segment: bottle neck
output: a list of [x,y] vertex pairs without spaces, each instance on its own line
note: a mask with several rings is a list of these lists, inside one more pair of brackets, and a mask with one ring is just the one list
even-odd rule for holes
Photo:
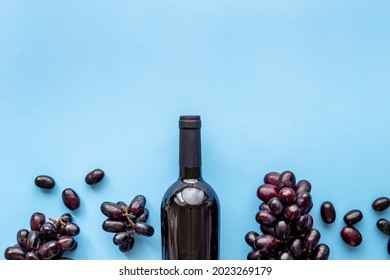
[[180,178],[192,178],[196,179],[201,177],[201,139],[200,128],[180,128],[179,158],[180,172]]
[[202,178],[201,169],[200,167],[180,167],[179,179],[200,179]]

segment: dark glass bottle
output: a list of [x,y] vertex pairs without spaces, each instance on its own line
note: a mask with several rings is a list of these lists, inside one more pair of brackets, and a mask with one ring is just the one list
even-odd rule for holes
[[172,184],[163,197],[161,207],[162,259],[173,260],[196,260],[219,259],[219,203],[217,195],[211,186],[204,181],[201,175],[201,136],[200,132],[201,124],[200,116],[181,116],[179,121],[180,135],[180,145],[179,152],[180,171],[178,180]]

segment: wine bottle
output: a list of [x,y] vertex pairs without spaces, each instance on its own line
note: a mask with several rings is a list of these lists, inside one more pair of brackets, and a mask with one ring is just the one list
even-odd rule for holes
[[181,116],[179,122],[180,133],[179,140],[179,164],[180,168],[179,177],[167,190],[162,200],[161,211],[162,259],[173,260],[196,260],[219,259],[219,218],[220,214],[218,197],[212,187],[203,180],[201,173],[201,121],[200,116]]

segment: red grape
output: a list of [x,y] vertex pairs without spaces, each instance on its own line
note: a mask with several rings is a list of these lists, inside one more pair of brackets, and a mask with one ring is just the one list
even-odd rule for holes
[[390,199],[387,197],[380,197],[376,199],[375,199],[372,204],[372,208],[376,211],[383,211],[390,207]]
[[343,227],[340,233],[342,239],[346,244],[350,246],[355,247],[361,244],[362,240],[362,236],[361,234],[355,227],[351,226],[346,226],[344,227]]
[[271,214],[271,212],[265,210],[262,210],[258,211],[255,218],[256,220],[259,224],[270,225],[274,225],[277,220],[277,218]]
[[23,260],[25,259],[26,251],[18,245],[14,245],[6,248],[4,254],[5,259],[12,260]]
[[355,209],[346,213],[343,218],[344,222],[348,225],[353,225],[357,223],[363,219],[363,215],[361,211],[356,209]]
[[284,209],[283,205],[281,201],[278,197],[272,197],[268,202],[268,206],[269,210],[273,215],[278,216],[282,214]]
[[75,209],[79,208],[80,204],[80,199],[77,193],[71,188],[66,188],[62,193],[62,199],[66,207],[71,210],[75,210]]
[[50,189],[54,188],[55,184],[55,180],[51,177],[46,175],[40,175],[35,178],[35,185],[41,188],[46,189]]
[[125,221],[120,221],[107,219],[103,222],[102,226],[103,230],[109,232],[114,232],[116,233],[121,232],[125,230],[127,226]]
[[300,208],[302,213],[308,213],[311,209],[313,205],[311,194],[305,191],[301,191],[297,196],[297,200],[296,203],[299,207]]
[[254,248],[254,242],[256,237],[260,235],[258,233],[254,231],[249,231],[251,232],[247,232],[245,236],[245,240],[247,244],[253,248]]
[[153,236],[154,232],[154,228],[146,223],[142,222],[137,222],[139,223],[135,223],[134,229],[136,233],[149,237]]
[[336,218],[336,213],[335,209],[333,205],[330,201],[326,201],[322,203],[320,209],[322,219],[325,223],[330,224],[334,222]]
[[307,231],[304,237],[304,243],[303,241],[304,248],[307,252],[311,252],[317,245],[320,239],[321,235],[319,231],[315,229],[310,229],[312,230]]
[[330,254],[330,250],[328,246],[328,245],[321,243],[316,246],[313,251],[310,255],[310,259],[317,260],[326,260],[328,259]]
[[383,233],[387,235],[390,235],[390,221],[389,221],[386,219],[382,218],[378,220],[376,224],[378,229]]
[[280,189],[279,193],[279,197],[281,201],[285,204],[291,204],[295,202],[297,198],[295,191],[291,188],[289,187],[285,187],[281,189]]
[[288,240],[290,237],[290,226],[284,220],[280,220],[276,223],[275,228],[275,234],[278,239],[283,240]]
[[294,173],[293,173],[290,171],[284,171],[279,175],[278,184],[278,188],[281,189],[285,187],[294,188],[296,183],[296,179]]
[[30,232],[26,229],[22,229],[17,232],[17,242],[20,247],[24,249],[27,249],[27,241],[29,233]]
[[300,181],[296,183],[296,185],[294,189],[297,194],[297,195],[302,192],[304,191],[310,193],[311,191],[311,183],[309,181],[305,180],[300,180]]
[[38,249],[37,252],[40,257],[44,260],[52,259],[53,258],[59,254],[61,252],[60,247],[57,241],[56,240],[52,240],[42,244]]
[[265,180],[263,180],[265,184],[271,184],[275,186],[278,186],[278,182],[280,173],[276,172],[270,172],[266,174],[265,173],[264,179]]
[[124,215],[124,213],[122,207],[118,203],[108,202],[103,202],[101,205],[101,212],[108,217],[114,219],[119,219],[123,217]]
[[266,234],[262,234],[264,235],[259,235],[255,240],[255,248],[260,251],[269,251],[276,247],[276,240],[274,236]]
[[99,169],[94,169],[87,174],[85,178],[85,182],[89,185],[93,185],[96,184],[102,180],[105,174],[103,170]]
[[31,230],[34,230],[39,231],[42,225],[45,223],[46,219],[44,214],[39,212],[36,212],[32,214],[30,220],[30,226]]
[[295,204],[291,204],[293,205],[286,206],[283,214],[287,221],[291,221],[297,219],[301,215],[301,211],[299,207]]
[[115,245],[119,245],[123,243],[128,241],[132,236],[131,237],[131,232],[130,230],[126,230],[115,234],[113,238],[113,242]]
[[257,197],[261,200],[267,203],[271,198],[276,197],[278,196],[279,192],[278,187],[275,186],[270,184],[262,184],[264,185],[260,185],[257,190]]
[[135,241],[134,237],[130,237],[128,240],[122,243],[118,246],[120,251],[122,252],[126,252],[132,249],[134,245]]

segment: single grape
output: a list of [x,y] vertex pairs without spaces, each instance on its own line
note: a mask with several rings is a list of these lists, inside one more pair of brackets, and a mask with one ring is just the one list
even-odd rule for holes
[[281,240],[288,240],[290,237],[290,226],[283,220],[278,220],[280,221],[276,222],[275,229],[275,233],[277,238]]
[[61,251],[69,251],[73,250],[76,245],[76,243],[75,239],[71,236],[59,236],[57,240]]
[[75,236],[79,234],[80,233],[80,229],[78,225],[74,223],[68,223],[64,226],[63,231],[64,233],[69,236]]
[[275,172],[270,172],[266,174],[265,173],[264,179],[265,180],[263,180],[265,184],[270,184],[276,186],[278,186],[278,182],[280,174],[281,173]]
[[312,230],[307,231],[304,237],[303,243],[303,247],[305,251],[310,252],[314,249],[317,245],[320,239],[321,235],[319,231],[315,229],[310,229]]
[[334,222],[336,218],[336,212],[333,204],[329,201],[324,201],[321,205],[320,209],[321,215],[322,220],[327,224],[330,224]]
[[283,171],[279,176],[278,183],[278,187],[280,190],[285,187],[294,188],[295,188],[296,180],[294,173],[290,171]]
[[144,208],[143,213],[135,219],[136,224],[138,222],[146,222],[149,216],[149,210],[146,208]]
[[387,235],[390,235],[390,221],[389,221],[386,219],[382,218],[378,220],[376,224],[378,229],[383,233]]
[[255,248],[260,251],[264,252],[265,251],[269,251],[273,250],[276,246],[276,240],[274,236],[266,234],[262,234],[264,235],[259,235],[255,240]]
[[129,206],[123,201],[119,201],[116,203],[126,208]]
[[245,238],[246,243],[251,247],[254,248],[254,244],[255,240],[256,237],[260,235],[256,232],[254,231],[250,231],[246,233]]
[[136,216],[141,215],[146,204],[146,198],[142,195],[136,195],[130,203],[128,207],[128,212]]
[[293,256],[291,252],[287,250],[288,251],[281,251],[279,254],[278,259],[281,260],[292,260],[294,259]]
[[22,229],[17,232],[17,243],[21,248],[26,249],[27,249],[27,241],[29,233],[30,232],[26,229]]
[[247,260],[265,260],[267,259],[267,255],[266,252],[263,252],[259,250],[253,250],[249,252],[247,256]]
[[60,219],[63,223],[67,224],[65,223],[69,223],[72,222],[73,218],[71,214],[69,213],[65,213],[61,215]]
[[120,232],[115,234],[113,238],[113,242],[115,245],[119,245],[123,243],[128,241],[132,236],[131,231],[127,230],[126,231]]
[[264,202],[262,202],[259,206],[259,210],[263,210],[270,211],[270,209],[268,205],[268,203]]
[[308,219],[309,219],[307,214],[305,214],[300,216],[299,217],[299,218],[291,222],[292,229],[298,234],[304,233],[307,229]]
[[348,225],[353,225],[359,222],[363,219],[363,215],[361,211],[356,209],[355,209],[346,213],[343,218],[344,222]]
[[312,216],[309,214],[307,214],[307,219],[306,230],[309,230],[313,228],[314,221]]
[[268,225],[271,226],[275,224],[277,220],[277,218],[271,214],[271,212],[263,210],[259,210],[261,211],[258,211],[255,217],[256,221],[260,224]]
[[262,184],[264,185],[260,185],[257,189],[257,197],[261,200],[267,203],[272,197],[277,197],[279,193],[278,187],[275,186],[270,184]]
[[99,169],[94,169],[87,174],[85,178],[85,182],[89,185],[93,185],[96,184],[102,180],[105,174],[103,170]]
[[294,238],[289,246],[289,250],[291,253],[294,259],[299,259],[301,255],[303,250],[302,249],[302,240],[299,238]]
[[285,187],[281,189],[280,189],[279,193],[279,197],[280,199],[283,203],[285,205],[291,204],[295,202],[297,198],[295,191],[291,188],[289,187]]
[[37,252],[40,257],[45,260],[51,259],[58,255],[61,252],[60,247],[57,241],[56,240],[52,240],[42,244],[38,249]]
[[321,243],[316,246],[310,255],[310,259],[315,260],[326,260],[328,259],[330,254],[330,250],[328,246],[328,245]]
[[311,191],[311,187],[312,187],[310,182],[306,180],[300,180],[300,181],[296,183],[296,185],[294,189],[297,195],[302,192],[304,191],[310,193]]
[[30,219],[30,226],[31,230],[34,230],[39,231],[42,225],[45,223],[46,219],[45,215],[44,214],[39,212],[34,212],[36,213],[33,213]]
[[376,211],[383,211],[390,207],[390,199],[387,197],[380,197],[376,199],[375,199],[372,204],[372,208]]
[[27,252],[25,256],[25,259],[28,260],[40,260],[39,256],[35,253],[33,252]]
[[124,212],[123,211],[122,206],[117,203],[109,202],[103,202],[101,205],[101,212],[108,217],[112,219],[119,219],[123,217],[124,216]]
[[119,250],[122,252],[126,252],[132,249],[134,245],[135,241],[134,237],[130,237],[128,241],[125,242],[120,244],[119,246]]
[[37,250],[40,245],[41,245],[42,241],[42,235],[39,231],[33,230],[32,229],[29,233],[26,244],[26,246],[29,251],[33,250]]
[[284,209],[283,205],[281,201],[278,197],[274,197],[269,200],[267,205],[268,205],[269,210],[274,216],[278,216],[282,214]]
[[46,189],[50,189],[54,188],[55,184],[55,180],[51,177],[46,175],[40,175],[35,178],[35,185],[39,187],[40,188]]
[[355,247],[360,245],[362,241],[362,236],[361,234],[355,227],[351,226],[344,226],[340,232],[340,234],[342,239],[346,244],[350,246]]
[[283,215],[288,221],[291,221],[296,219],[300,217],[301,212],[300,208],[295,204],[293,204],[285,207]]
[[23,260],[25,259],[26,251],[18,245],[17,244],[13,246],[11,246],[6,248],[4,254],[4,258],[8,260]]
[[56,238],[57,238],[58,231],[56,226],[52,223],[50,222],[46,222],[41,226],[40,231],[43,237],[47,240],[52,240]]
[[103,230],[109,232],[114,232],[116,233],[121,232],[126,230],[127,225],[125,221],[121,221],[115,220],[106,219],[103,223],[102,226]]
[[276,236],[275,229],[275,227],[273,226],[269,226],[262,224],[260,226],[260,231],[265,234],[269,234],[275,236]]
[[62,193],[62,198],[63,202],[68,209],[73,210],[79,208],[80,204],[80,199],[78,194],[71,188],[66,188]]
[[150,225],[143,222],[139,222],[135,224],[134,229],[136,233],[149,237],[153,235],[154,233],[154,228]]
[[301,210],[301,212],[306,214],[309,213],[313,205],[311,194],[305,191],[301,191],[297,196],[297,200],[296,203]]

